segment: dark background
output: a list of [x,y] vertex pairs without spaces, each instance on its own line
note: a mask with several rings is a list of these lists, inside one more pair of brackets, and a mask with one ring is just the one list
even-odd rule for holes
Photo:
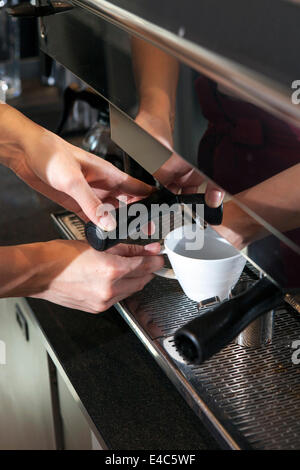
[[21,58],[25,58],[34,57],[39,55],[38,37],[37,30],[37,19],[23,19],[19,20],[20,26],[20,46]]

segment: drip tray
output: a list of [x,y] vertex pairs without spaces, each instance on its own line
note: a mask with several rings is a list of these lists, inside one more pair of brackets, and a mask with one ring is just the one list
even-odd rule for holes
[[[186,297],[176,280],[155,277],[143,290],[115,306],[161,367],[194,411],[224,448],[241,449],[300,449],[300,365],[293,361],[293,343],[300,340],[300,328],[299,315],[289,305],[284,304],[275,311],[273,340],[271,344],[255,348],[245,348],[234,343],[231,344],[200,366],[194,366],[186,363],[178,353],[174,345],[173,335],[176,330],[193,318],[202,314],[206,309],[197,310],[197,304]],[[64,238],[84,239],[83,224],[77,216],[67,212],[51,215]],[[247,264],[240,280],[256,280],[256,273],[252,266]]]

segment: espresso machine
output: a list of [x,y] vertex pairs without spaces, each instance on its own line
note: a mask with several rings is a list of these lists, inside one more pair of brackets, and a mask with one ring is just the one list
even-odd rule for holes
[[[215,195],[219,196],[219,187],[225,192],[224,202],[211,213],[207,204],[204,209],[203,230],[208,224],[241,252],[247,261],[240,279],[227,300],[209,299],[199,304],[186,296],[176,280],[155,277],[143,290],[116,305],[117,309],[194,411],[225,449],[300,449],[300,441],[300,76],[300,67],[298,57],[300,6],[298,2],[278,0],[254,0],[250,2],[206,0],[199,2],[173,0],[144,2],[124,0],[73,0],[62,2],[40,0],[26,9],[26,5],[12,11],[17,16],[33,15],[39,17],[40,49],[77,76],[108,103],[111,138],[123,156],[123,169],[157,187],[157,194],[163,203],[167,194],[180,194],[180,203],[185,204],[185,195],[203,195],[207,186],[215,188]],[[52,216],[63,237],[74,239],[88,239],[96,249],[106,249],[91,226],[92,236],[75,213],[63,212]]]

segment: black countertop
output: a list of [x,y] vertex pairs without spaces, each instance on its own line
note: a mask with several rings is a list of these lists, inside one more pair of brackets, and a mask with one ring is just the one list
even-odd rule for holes
[[[28,299],[37,321],[58,362],[68,377],[90,418],[103,437],[109,448],[118,450],[133,449],[172,450],[217,449],[218,445],[141,343],[114,308],[98,315],[94,315],[58,306],[46,301],[35,299]],[[51,240],[59,237],[48,214],[60,208],[27,186],[5,167],[0,166],[0,246]]]

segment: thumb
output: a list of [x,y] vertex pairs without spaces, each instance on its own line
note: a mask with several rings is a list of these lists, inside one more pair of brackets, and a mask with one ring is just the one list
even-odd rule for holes
[[109,211],[116,209],[113,205],[109,204],[104,204],[96,195],[93,190],[84,177],[80,178],[78,183],[73,185],[69,193],[79,206],[88,219],[92,221],[96,225],[100,225],[102,229],[107,230],[113,230],[116,225],[116,221],[112,214],[109,214]]
[[205,201],[208,206],[214,208],[216,208],[220,206],[224,198],[225,192],[218,187],[211,183],[208,183],[207,186],[205,194]]

